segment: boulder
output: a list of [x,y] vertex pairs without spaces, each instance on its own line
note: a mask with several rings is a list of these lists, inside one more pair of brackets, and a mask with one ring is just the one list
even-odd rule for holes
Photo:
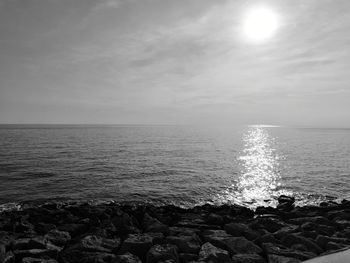
[[271,263],[297,263],[301,262],[301,261],[295,258],[287,257],[278,255],[270,254],[272,255],[268,255],[268,262]]
[[202,232],[202,236],[204,240],[204,241],[209,242],[216,238],[225,238],[232,237],[232,235],[228,234],[226,231],[222,230],[205,230]]
[[121,255],[117,255],[111,262],[112,263],[142,263],[142,262],[137,256],[132,254],[128,252],[126,253]]
[[161,222],[155,218],[151,217],[148,213],[145,213],[143,221],[143,225],[145,232],[160,232],[164,234],[167,234],[169,231],[169,227]]
[[148,251],[153,245],[153,237],[147,234],[129,234],[127,238],[123,243],[121,248],[121,252],[129,252],[133,254],[142,259],[145,259],[146,255]]
[[232,263],[264,263],[266,262],[264,258],[257,254],[236,254],[232,256]]
[[47,259],[33,258],[27,257],[22,259],[22,263],[57,263],[59,262],[53,259]]
[[307,247],[309,251],[313,252],[314,253],[319,254],[323,252],[322,248],[319,247],[316,243],[309,239],[295,234],[289,234],[281,238],[281,243],[288,247],[290,247],[293,245],[297,244],[301,244]]
[[169,235],[174,236],[180,235],[183,236],[191,236],[195,234],[199,235],[200,231],[199,229],[191,228],[182,227],[178,227],[174,226],[176,227],[169,227]]
[[183,253],[187,253],[196,254],[200,250],[201,244],[200,240],[198,236],[194,234],[195,235],[189,236],[169,236],[166,238],[166,242],[172,244],[176,245],[178,248],[179,252]]
[[272,254],[275,255],[286,257],[294,258],[300,260],[306,260],[317,256],[316,254],[311,252],[301,251],[290,249],[284,246],[279,244],[263,243],[262,245],[263,251],[264,249],[265,254],[270,255]]
[[84,233],[88,230],[88,226],[84,224],[78,224],[72,223],[74,224],[65,224],[58,226],[58,230],[67,232],[69,233],[71,237],[75,237]]
[[231,224],[226,224],[224,228],[226,232],[233,236],[237,237],[238,236],[243,236],[248,239],[251,240],[253,240],[260,236],[258,234],[258,233],[249,228],[247,225],[240,223],[229,223]]
[[179,254],[180,262],[183,263],[187,263],[195,261],[198,259],[198,255],[197,254],[185,253],[181,253]]
[[179,258],[177,250],[177,246],[169,244],[160,245],[156,244],[158,245],[155,245],[149,250],[147,254],[147,258],[146,262],[149,263],[157,263],[160,261],[172,260],[176,263],[180,262],[179,261]]
[[278,197],[278,202],[279,204],[286,203],[294,204],[295,200],[295,198],[291,196],[282,195]]
[[214,245],[220,248],[224,249],[228,251],[232,254],[241,254],[254,253],[258,254],[262,252],[262,249],[258,246],[256,245],[252,242],[243,237],[229,237],[227,238],[215,238],[210,242]]
[[[117,215],[112,218],[111,220],[116,229],[117,232],[123,235],[141,233],[140,229],[138,228],[138,224],[137,220],[133,216],[121,211],[118,211]],[[156,232],[158,231],[153,231]]]
[[64,246],[71,240],[71,236],[70,236],[69,232],[64,231],[60,231],[56,229],[51,229],[44,237],[55,245],[63,247]]
[[221,226],[224,222],[224,221],[223,217],[217,214],[211,213],[210,213],[207,218],[206,221],[208,224],[219,225]]
[[221,249],[215,246],[208,242],[204,244],[203,244],[199,253],[198,261],[200,262],[205,261],[203,262],[218,263],[230,263],[231,261],[228,251]]

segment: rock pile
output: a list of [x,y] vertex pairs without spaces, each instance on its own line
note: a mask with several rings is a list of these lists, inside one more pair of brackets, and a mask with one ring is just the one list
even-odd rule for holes
[[254,211],[242,206],[232,205],[215,206],[205,205],[187,209],[171,206],[156,207],[149,205],[120,205],[113,203],[96,205],[72,203],[50,203],[24,209],[20,211],[6,211],[0,214],[0,262],[9,263],[78,263],[187,263],[191,262],[232,263],[261,263],[265,262],[280,263],[300,262],[336,250],[350,246],[350,202],[345,200],[341,203],[323,203],[319,206],[294,207],[294,197],[280,196],[278,208],[260,207]]

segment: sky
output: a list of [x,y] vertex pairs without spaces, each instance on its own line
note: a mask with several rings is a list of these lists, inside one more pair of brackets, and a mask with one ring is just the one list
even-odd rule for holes
[[[339,127],[350,126],[350,0],[258,0],[213,1],[208,0],[0,0],[0,123],[157,124],[262,124]],[[272,37],[262,42],[251,41],[242,32],[245,14],[258,6],[268,7],[278,16],[278,28]]]

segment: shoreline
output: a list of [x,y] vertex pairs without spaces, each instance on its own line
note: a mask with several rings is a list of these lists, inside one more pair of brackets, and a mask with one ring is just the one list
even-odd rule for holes
[[226,205],[216,206],[207,204],[190,208],[183,208],[172,205],[156,206],[148,204],[140,204],[108,202],[96,203],[80,202],[50,202],[39,205],[25,206],[18,210],[6,210],[0,213],[0,262],[51,263],[59,262],[68,263],[82,262],[87,263],[147,262],[152,263],[165,262],[169,263],[210,262],[295,262],[299,262],[350,246],[350,201],[344,200],[340,203],[324,202],[318,206],[308,205],[300,207],[294,205],[295,198],[286,196],[279,196],[277,207],[258,207],[255,211],[244,206],[236,205]]

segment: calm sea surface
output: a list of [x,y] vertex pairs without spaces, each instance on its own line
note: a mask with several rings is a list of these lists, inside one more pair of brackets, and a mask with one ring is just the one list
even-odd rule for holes
[[209,202],[217,204],[230,202],[252,206],[274,204],[277,196],[281,194],[290,194],[295,196],[300,204],[312,203],[330,199],[350,197],[350,129],[321,129],[251,126],[222,129],[184,126],[42,126],[35,125],[26,126],[0,125],[0,204],[24,201],[63,200],[106,200],[146,202],[157,204],[167,203],[188,206]]

